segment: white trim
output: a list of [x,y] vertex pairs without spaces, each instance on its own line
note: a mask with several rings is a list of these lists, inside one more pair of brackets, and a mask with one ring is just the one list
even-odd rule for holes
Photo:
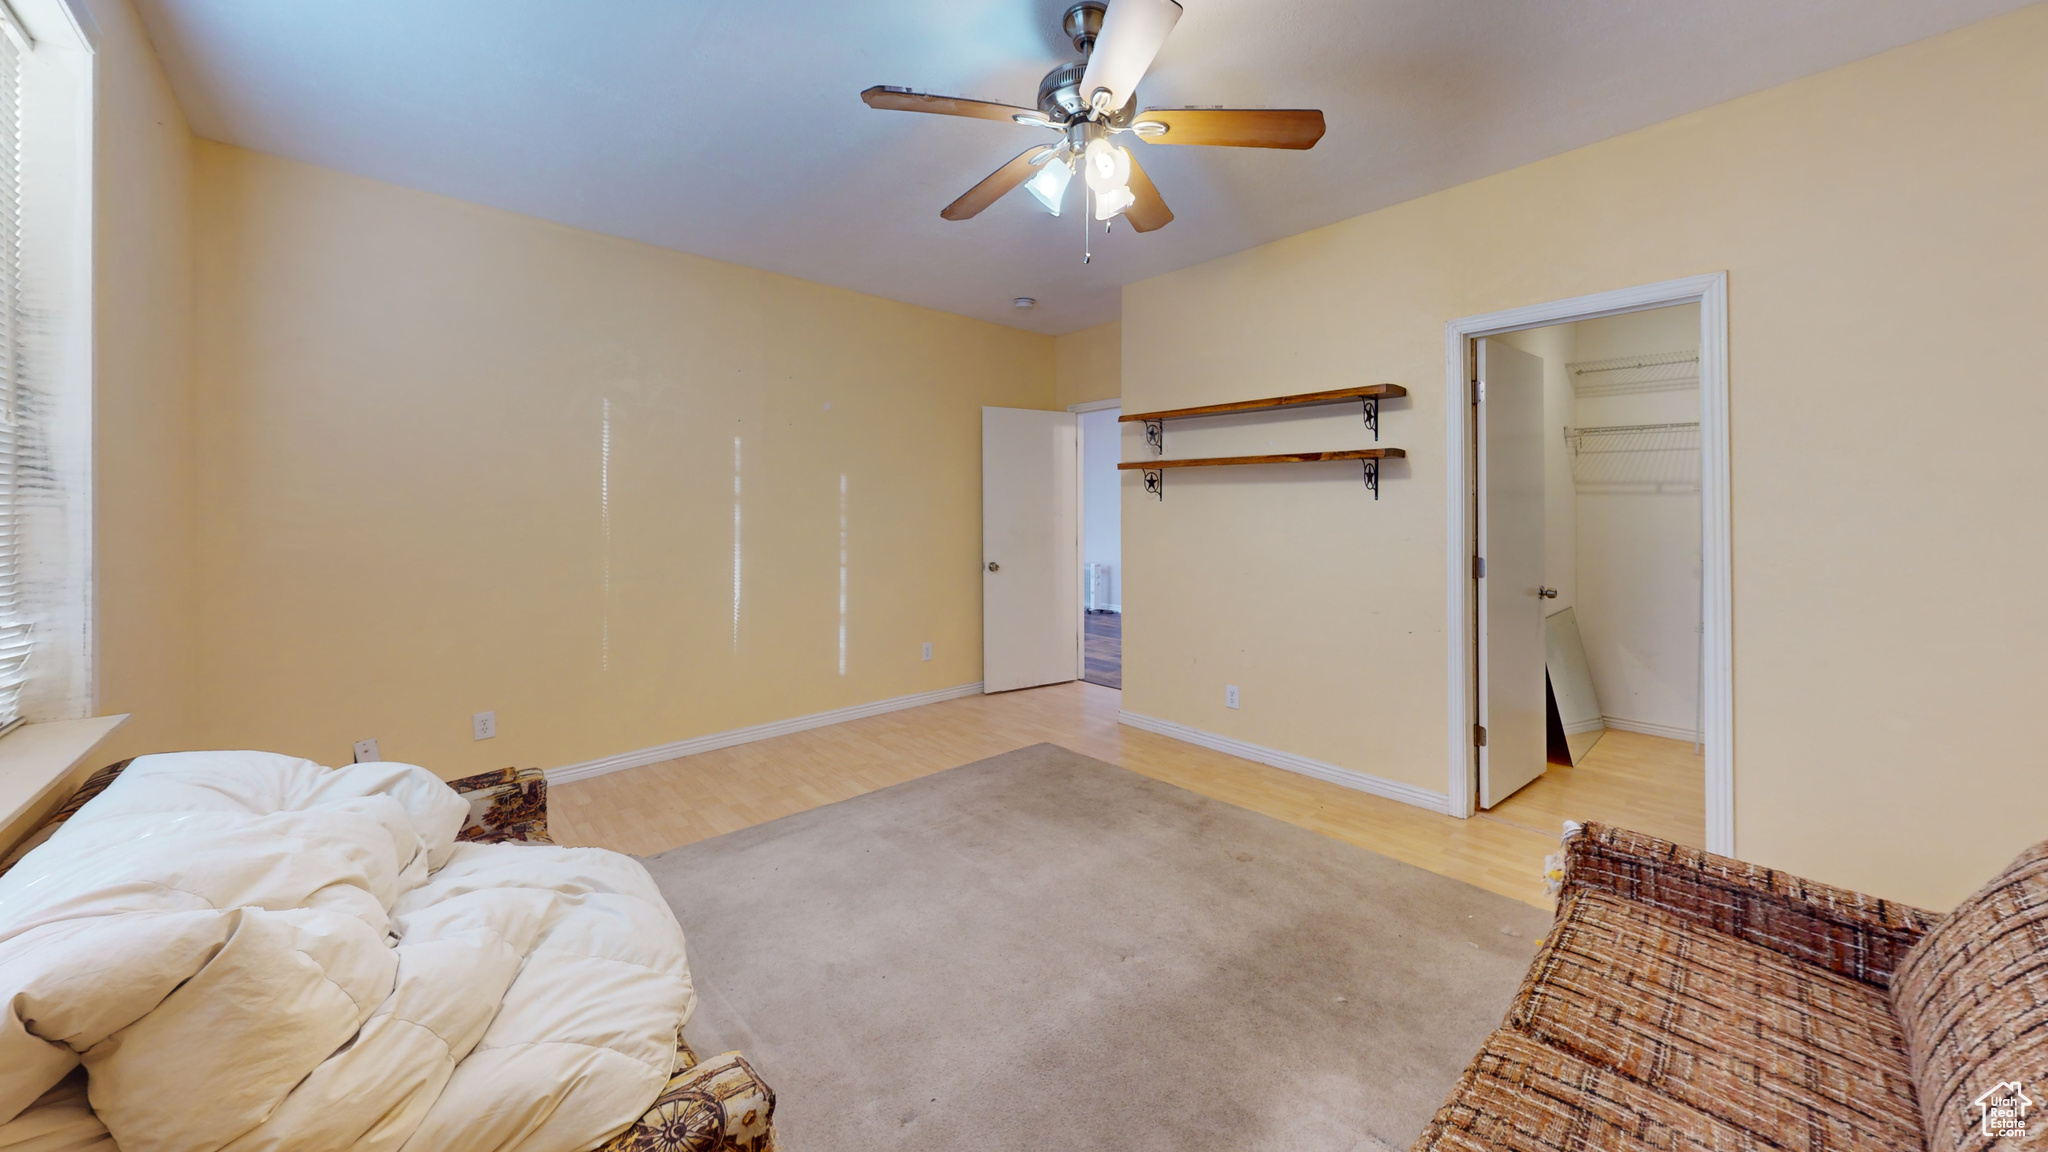
[[1702,468],[1703,722],[1707,850],[1735,854],[1733,746],[1732,561],[1728,411],[1728,348],[1727,273],[1719,272],[1453,320],[1446,324],[1447,613],[1449,731],[1448,812],[1463,817],[1472,815],[1474,786],[1473,726],[1477,709],[1474,692],[1471,544],[1473,540],[1468,345],[1472,338],[1687,303],[1700,305],[1700,369]]
[[722,732],[547,770],[545,779],[552,784],[569,783],[623,770],[872,716],[982,694],[982,682],[971,683]]
[[1735,823],[1731,470],[1727,277],[1725,272],[1707,277],[1700,294],[1701,338],[1702,475],[1701,479],[1702,551],[1702,731],[1706,785],[1705,830],[1708,850],[1734,856],[1738,846]]
[[6,35],[15,42],[18,49],[24,52],[33,51],[36,42],[11,7],[4,0],[0,0],[0,28],[4,28]]
[[81,47],[88,52],[96,54],[101,36],[98,24],[86,0],[61,0],[61,4]]
[[1603,715],[1602,720],[1606,728],[1684,741],[1690,743],[1695,742],[1697,733],[1691,729]]
[[1123,403],[1120,397],[1105,400],[1101,400],[1069,405],[1066,410],[1072,413],[1081,413],[1112,409],[1121,408]]
[[1369,774],[1152,717],[1121,710],[1118,717],[1120,723],[1249,760],[1280,768],[1439,813],[1447,813],[1446,795],[1412,785],[1384,779]]

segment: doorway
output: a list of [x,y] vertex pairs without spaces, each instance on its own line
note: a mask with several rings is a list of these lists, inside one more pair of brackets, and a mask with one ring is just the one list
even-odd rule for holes
[[983,564],[982,568],[983,692],[993,693],[1069,681],[1077,677],[1079,639],[1074,625],[1079,606],[1073,574],[1079,553],[1078,445],[1075,416],[1066,412],[986,407],[982,409]]
[[1120,402],[1112,401],[1076,407],[1081,443],[1081,515],[1082,663],[1081,680],[1120,691],[1122,638],[1121,475],[1116,467],[1121,458]]
[[1557,832],[1560,819],[1601,819],[1726,853],[1733,850],[1728,584],[1725,279],[1716,275],[1452,322],[1450,360],[1471,404],[1454,406],[1449,433],[1454,487],[1452,810]]
[[1499,818],[1548,831],[1565,819],[1599,818],[1694,846],[1704,839],[1704,792],[1699,749],[1699,456],[1698,305],[1686,304],[1514,332],[1482,340],[1478,358],[1486,391],[1479,407],[1479,537],[1490,566],[1480,607],[1481,720],[1490,742],[1482,748],[1478,807]]

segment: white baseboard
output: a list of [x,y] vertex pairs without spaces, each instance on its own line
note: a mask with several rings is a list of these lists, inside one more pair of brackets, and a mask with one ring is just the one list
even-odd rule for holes
[[1575,735],[1598,730],[1607,726],[1606,717],[1595,717],[1590,719],[1572,724],[1564,725],[1563,730],[1566,735]]
[[1257,745],[1160,719],[1119,710],[1120,723],[1233,755],[1440,813],[1448,813],[1450,808],[1446,795],[1412,785],[1383,779],[1372,775],[1290,753]]
[[1685,741],[1691,743],[1697,739],[1695,730],[1609,716],[1603,716],[1603,721],[1607,728]]
[[976,682],[737,729],[546,770],[546,780],[552,784],[562,784],[623,770],[853,720],[982,693],[982,682]]

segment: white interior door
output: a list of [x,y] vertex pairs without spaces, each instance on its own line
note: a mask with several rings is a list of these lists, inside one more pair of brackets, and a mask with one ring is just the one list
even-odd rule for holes
[[1077,422],[1072,413],[983,407],[983,555],[984,692],[997,692],[1077,679],[1079,665],[1080,561]]
[[1543,361],[1539,358],[1493,339],[1478,340],[1478,544],[1484,572],[1478,579],[1478,721],[1486,736],[1479,750],[1479,806],[1491,808],[1545,771],[1547,746],[1542,584],[1544,576]]

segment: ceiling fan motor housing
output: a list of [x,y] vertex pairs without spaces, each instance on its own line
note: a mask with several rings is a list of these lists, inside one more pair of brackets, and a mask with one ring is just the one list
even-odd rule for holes
[[1083,0],[1067,9],[1063,21],[1063,30],[1072,40],[1075,50],[1085,59],[1090,53],[1099,34],[1105,17],[1107,4],[1102,0]]
[[[1063,126],[1074,120],[1086,118],[1090,111],[1090,102],[1079,89],[1087,68],[1087,63],[1101,29],[1107,6],[1104,0],[1083,0],[1068,9],[1063,20],[1063,29],[1083,58],[1056,66],[1042,79],[1036,105],[1054,125]],[[1127,106],[1113,115],[1101,118],[1106,122],[1119,127],[1128,125],[1135,114],[1136,99],[1135,92]]]
[[1086,60],[1063,63],[1046,74],[1040,84],[1037,106],[1054,124],[1063,124],[1073,118],[1087,115],[1089,104],[1080,92],[1079,86],[1086,69]]
[[[1087,118],[1091,106],[1079,89],[1086,70],[1086,60],[1080,60],[1058,65],[1042,79],[1036,105],[1054,125],[1063,126],[1074,120]],[[1135,116],[1137,100],[1135,93],[1125,107],[1112,115],[1102,118],[1103,122],[1116,127],[1128,126]]]

